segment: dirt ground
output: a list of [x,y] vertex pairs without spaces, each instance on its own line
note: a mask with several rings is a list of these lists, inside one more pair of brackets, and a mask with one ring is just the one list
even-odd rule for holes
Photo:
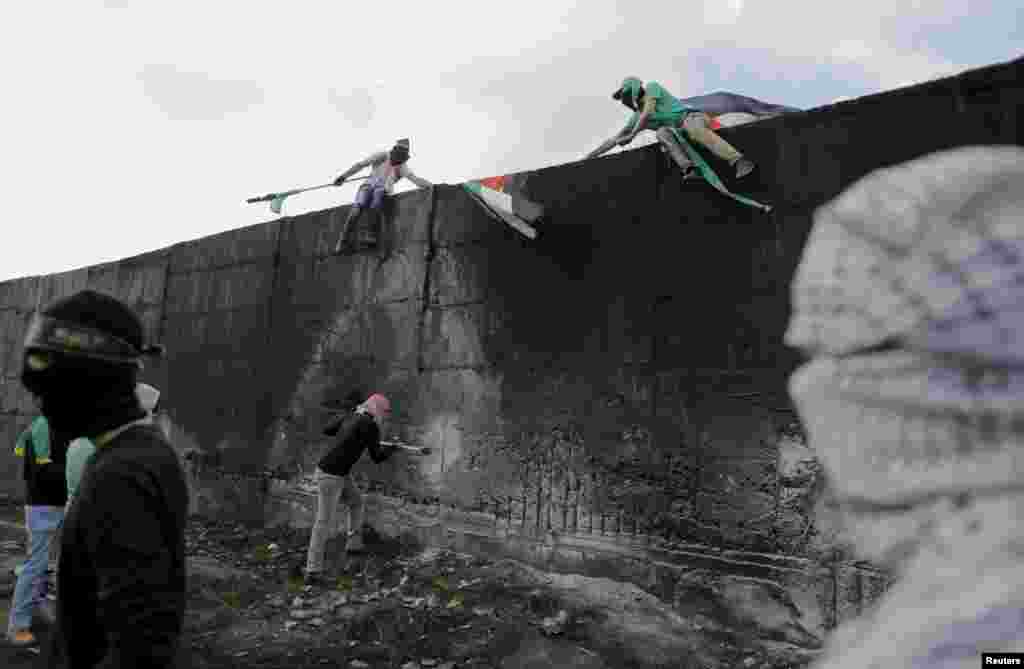
[[[783,641],[765,639],[724,615],[719,602],[690,597],[684,606],[670,606],[633,585],[570,574],[549,574],[509,560],[498,561],[424,548],[405,538],[386,538],[367,531],[366,552],[347,557],[339,540],[328,544],[330,579],[324,588],[305,588],[299,575],[310,531],[254,528],[196,519],[189,525],[190,588],[185,637],[193,667],[321,667],[421,669],[499,668],[504,669],[697,667],[704,669],[747,667],[774,669],[804,667],[814,654]],[[18,531],[17,511],[9,508],[0,527],[0,590],[5,621],[11,586],[10,568],[24,553],[24,534]],[[0,666],[31,667],[34,655],[0,647]]]

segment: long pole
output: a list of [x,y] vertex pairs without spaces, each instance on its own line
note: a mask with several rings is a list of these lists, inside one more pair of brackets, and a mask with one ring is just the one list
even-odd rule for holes
[[[263,196],[246,199],[246,203],[255,203],[269,201],[282,196],[288,196],[320,189],[337,185],[333,182],[315,186],[274,193],[269,193]],[[360,177],[346,179],[343,183],[353,182],[367,179],[369,175]]]

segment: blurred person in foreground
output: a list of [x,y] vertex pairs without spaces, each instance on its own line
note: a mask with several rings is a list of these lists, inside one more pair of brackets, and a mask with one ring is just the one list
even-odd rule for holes
[[819,666],[829,669],[905,668],[962,669],[981,667],[981,652],[1024,651],[1024,241],[1024,148],[996,146],[965,148],[938,153],[867,175],[818,212],[792,287],[794,311],[785,340],[811,357],[790,379],[790,391],[810,439],[825,468],[839,523],[859,556],[885,568],[898,579],[868,613],[838,627]]
[[143,356],[160,354],[159,347],[145,346],[142,322],[127,306],[107,295],[87,290],[57,301],[34,316],[25,338],[22,384],[41,401],[41,411],[56,431],[75,437],[86,437],[97,449],[84,466],[79,487],[65,517],[59,563],[56,626],[42,659],[44,667],[160,668],[178,666],[179,641],[183,625],[186,589],[184,537],[188,500],[186,484],[180,461],[159,428],[153,425],[135,390]]

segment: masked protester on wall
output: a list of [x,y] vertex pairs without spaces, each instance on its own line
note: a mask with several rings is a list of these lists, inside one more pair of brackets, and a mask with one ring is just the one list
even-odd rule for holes
[[345,415],[337,431],[338,435],[336,445],[319,461],[315,476],[318,488],[318,502],[316,519],[311,534],[306,567],[306,582],[310,585],[321,584],[323,574],[325,546],[336,524],[336,516],[339,499],[346,504],[348,513],[346,551],[355,552],[363,549],[362,532],[364,505],[362,494],[351,475],[351,470],[366,450],[375,463],[383,463],[393,454],[395,448],[381,445],[382,429],[386,426],[391,410],[390,403],[383,395],[373,394],[350,414]]
[[145,347],[142,323],[130,309],[112,297],[92,291],[84,291],[55,302],[34,317],[26,335],[22,382],[40,401],[42,413],[55,430],[76,437],[85,437],[97,447],[83,469],[81,484],[64,520],[58,576],[56,627],[44,661],[48,667],[136,667],[159,668],[177,666],[186,595],[184,537],[188,500],[185,478],[176,454],[158,429],[151,424],[135,390],[142,357],[160,353],[159,347]]
[[335,248],[335,253],[340,253],[347,248],[355,248],[349,236],[355,229],[355,224],[367,208],[379,216],[386,196],[392,194],[396,183],[405,177],[421,188],[430,188],[432,183],[413,174],[407,163],[410,157],[410,139],[400,139],[389,152],[380,151],[357,163],[337,177],[334,185],[340,185],[347,179],[366,167],[370,167],[372,171],[368,179],[360,186]]
[[633,111],[631,118],[624,128],[585,157],[590,158],[600,156],[618,145],[625,146],[631,143],[639,132],[646,129],[655,131],[659,141],[683,171],[684,177],[690,176],[695,167],[676,137],[674,131],[686,132],[686,136],[702,145],[735,168],[736,177],[741,178],[751,173],[756,165],[710,128],[711,116],[707,113],[683,103],[660,84],[653,81],[643,85],[639,78],[627,77],[612,97]]
[[44,604],[49,584],[47,570],[52,547],[56,543],[64,516],[66,493],[63,483],[64,464],[69,440],[51,428],[45,416],[38,416],[16,441],[15,455],[23,458],[23,477],[26,491],[25,514],[29,540],[29,556],[19,569],[8,620],[7,637],[11,645],[25,647],[37,645],[38,641],[31,629],[33,613]]

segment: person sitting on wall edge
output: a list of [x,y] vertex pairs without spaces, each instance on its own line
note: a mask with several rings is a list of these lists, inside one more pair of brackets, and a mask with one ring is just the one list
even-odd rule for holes
[[334,184],[340,186],[344,181],[364,168],[368,167],[372,168],[369,178],[360,186],[334,250],[337,255],[344,250],[354,248],[355,244],[348,238],[355,230],[355,225],[366,208],[378,215],[378,238],[379,236],[379,215],[386,197],[392,194],[396,183],[404,177],[422,188],[432,188],[432,183],[419,177],[409,168],[407,163],[410,157],[410,139],[399,139],[390,152],[380,151],[355,164],[336,178]]
[[653,130],[661,144],[683,171],[684,179],[692,176],[695,166],[685,152],[675,134],[677,130],[685,132],[686,136],[702,145],[735,168],[736,179],[745,177],[755,169],[755,164],[710,128],[711,115],[685,104],[657,82],[651,81],[644,85],[637,77],[626,77],[612,96],[634,112],[626,125],[615,135],[587,154],[586,158],[593,158],[602,155],[616,146],[626,146],[632,142],[638,133],[644,130]]

